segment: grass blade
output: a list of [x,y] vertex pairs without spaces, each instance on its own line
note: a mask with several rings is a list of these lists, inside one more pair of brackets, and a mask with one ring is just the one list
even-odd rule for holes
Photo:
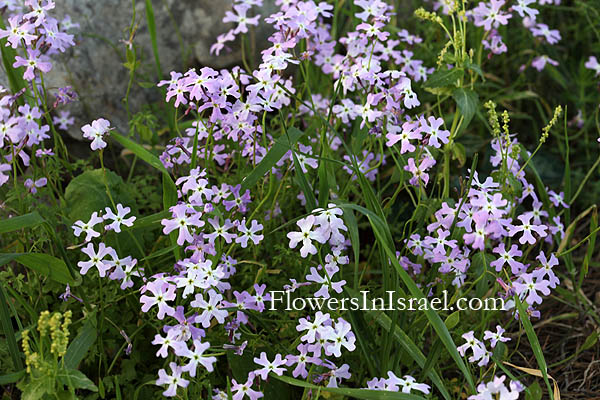
[[0,253],[0,266],[10,261],[14,260],[27,267],[57,282],[64,284],[76,284],[76,279],[72,277],[69,269],[63,260],[54,257],[46,254],[32,253]]
[[145,5],[148,28],[151,40],[157,73],[159,80],[163,80],[163,76],[158,49],[157,36],[156,26],[153,7],[151,0],[146,0]]
[[287,134],[285,134],[276,139],[272,147],[261,161],[248,176],[245,177],[241,184],[242,188],[242,192],[253,187],[266,173],[270,171],[273,166],[284,156],[287,151],[290,151],[303,134],[305,133],[293,127],[287,130]]
[[33,227],[38,225],[44,222],[44,220],[38,213],[34,211],[34,212],[0,221],[0,234],[11,232],[21,229]]
[[7,346],[15,368],[17,370],[23,370],[23,365],[20,352],[17,344],[10,314],[7,306],[8,300],[4,290],[4,286],[2,282],[0,282],[0,321],[4,335],[6,339]]
[[519,313],[519,318],[521,321],[525,330],[528,340],[531,346],[543,378],[546,384],[551,400],[554,400],[553,391],[548,377],[547,366],[539,341],[532,325],[527,315],[527,312],[523,304],[517,295],[513,296]]
[[321,392],[325,392],[347,396],[358,399],[369,400],[424,400],[424,397],[415,395],[398,392],[380,391],[364,389],[334,388],[319,386],[300,380],[285,376],[278,376],[274,374],[269,375],[274,378],[294,386],[316,390],[320,390]]

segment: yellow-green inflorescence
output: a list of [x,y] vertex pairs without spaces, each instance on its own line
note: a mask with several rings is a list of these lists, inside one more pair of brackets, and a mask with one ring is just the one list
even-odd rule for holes
[[42,312],[38,319],[37,329],[39,333],[39,347],[38,351],[32,351],[30,339],[30,330],[24,330],[22,334],[22,346],[26,359],[27,372],[31,373],[32,369],[43,372],[51,367],[44,362],[44,349],[48,348],[47,344],[49,344],[50,353],[57,359],[63,357],[66,353],[69,340],[69,326],[71,323],[72,312],[68,310],[62,314],[58,312],[52,314],[48,311]]

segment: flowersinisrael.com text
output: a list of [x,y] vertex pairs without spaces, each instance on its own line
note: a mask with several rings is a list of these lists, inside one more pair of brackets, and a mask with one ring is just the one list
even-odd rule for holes
[[460,297],[451,305],[447,290],[443,290],[441,297],[431,297],[423,298],[407,297],[409,298],[395,296],[396,292],[387,290],[384,297],[369,298],[369,291],[361,291],[359,297],[328,298],[316,297],[293,297],[290,291],[270,291],[271,300],[270,311],[280,310],[282,306],[285,311],[318,310],[346,311],[350,310],[371,311],[422,311],[431,310],[442,311],[465,310],[479,310],[492,311],[505,310],[505,300],[501,298],[468,298]]

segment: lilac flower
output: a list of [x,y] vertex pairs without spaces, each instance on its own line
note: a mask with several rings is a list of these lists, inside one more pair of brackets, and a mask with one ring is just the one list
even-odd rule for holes
[[172,348],[176,355],[183,355],[184,351],[187,347],[183,341],[178,338],[178,332],[175,330],[169,330],[166,335],[166,337],[156,334],[154,339],[151,343],[154,345],[159,345],[161,346],[157,352],[155,356],[165,358],[168,356],[169,349]]
[[512,16],[511,14],[500,11],[500,10],[505,4],[505,0],[490,0],[490,3],[480,2],[477,7],[473,9],[474,23],[477,26],[483,26],[486,31],[489,31],[493,28],[497,28],[501,25],[506,25]]
[[54,124],[58,125],[58,128],[64,130],[68,130],[69,126],[74,124],[74,119],[70,114],[68,111],[61,111],[57,117],[54,117],[53,122]]
[[47,184],[47,178],[41,178],[33,182],[33,180],[32,179],[28,179],[24,182],[24,186],[29,189],[29,192],[33,194],[37,193],[37,189],[43,187]]
[[539,71],[541,71],[545,68],[546,64],[550,64],[554,66],[558,66],[558,62],[552,59],[545,55],[541,55],[543,56],[538,57],[533,60],[531,65],[536,69]]
[[446,145],[449,141],[450,132],[447,130],[441,130],[439,129],[444,122],[442,118],[435,118],[434,116],[430,116],[426,121],[423,117],[419,120],[420,124],[420,130],[425,133],[428,138],[428,144],[436,148],[440,148],[441,146],[440,142]]
[[63,301],[67,301],[69,297],[72,297],[81,303],[83,303],[83,300],[80,298],[72,294],[69,283],[68,285],[67,283],[65,290],[65,292],[59,296],[59,300],[60,299]]
[[320,208],[313,210],[313,212],[320,211],[315,217],[315,223],[320,225],[320,232],[323,238],[330,241],[330,245],[336,246],[344,242],[345,238],[343,234],[339,230],[346,231],[348,230],[342,218],[338,217],[344,212],[333,203],[328,203],[329,208],[324,210]]
[[305,379],[308,377],[308,371],[306,367],[307,363],[315,364],[319,363],[319,358],[312,356],[308,356],[308,344],[300,344],[296,347],[300,355],[294,355],[290,354],[286,356],[286,366],[292,366],[296,364],[295,368],[292,372],[292,376],[295,378],[299,376]]
[[0,163],[0,186],[4,185],[9,179],[10,178],[8,174],[4,174],[4,172],[13,170],[12,169],[11,164],[5,163]]
[[519,392],[523,391],[524,387],[517,381],[511,381],[508,389],[504,383],[506,376],[497,377],[495,375],[493,380],[487,383],[480,383],[477,388],[478,394],[469,396],[467,400],[487,400],[491,399],[508,400],[515,400],[519,398]]
[[256,391],[251,388],[254,379],[254,375],[250,374],[246,382],[242,384],[237,382],[235,379],[232,379],[231,391],[233,392],[232,400],[242,400],[246,396],[251,400],[256,400],[263,397],[263,393]]
[[237,235],[233,233],[229,233],[228,230],[234,227],[234,225],[228,218],[224,221],[223,225],[220,225],[218,216],[213,217],[207,220],[214,229],[214,232],[205,235],[212,244],[217,237],[222,237],[226,243],[230,243],[237,238]]
[[265,308],[264,301],[271,301],[271,295],[267,293],[267,294],[264,293],[266,289],[266,284],[260,285],[254,283],[255,295],[253,296],[254,304],[253,309],[260,312],[263,312]]
[[560,282],[559,278],[557,277],[552,268],[559,264],[558,260],[554,254],[551,254],[549,261],[546,256],[542,250],[536,258],[542,265],[540,271],[543,271],[544,275],[548,280],[548,286],[551,288],[555,288]]
[[300,250],[301,256],[305,258],[309,254],[313,255],[317,253],[317,249],[312,242],[313,240],[321,243],[325,243],[327,239],[322,234],[321,230],[317,229],[315,230],[316,217],[314,215],[310,215],[305,218],[298,220],[297,224],[300,229],[300,232],[289,232],[286,236],[290,239],[289,248],[295,248],[298,243],[302,242],[302,246]]
[[600,76],[600,64],[595,56],[590,56],[588,60],[586,61],[585,66],[588,69],[590,69],[594,71],[596,76]]
[[56,99],[53,105],[54,108],[58,107],[59,103],[65,105],[73,102],[77,100],[78,96],[71,86],[66,86],[58,89],[58,93],[56,93]]
[[487,329],[484,333],[484,340],[490,340],[490,344],[493,349],[496,346],[497,342],[507,342],[511,340],[510,338],[503,337],[502,335],[505,331],[500,325],[496,325],[496,332],[492,332],[488,330]]
[[465,339],[466,343],[462,345],[457,347],[457,351],[462,355],[460,356],[465,356],[468,350],[472,350],[473,355],[468,359],[471,363],[486,359],[485,358],[487,351],[484,344],[480,341],[474,337],[474,331],[470,331],[462,335],[462,338]]
[[514,257],[521,257],[522,253],[515,244],[512,245],[509,251],[505,250],[505,246],[504,243],[500,243],[497,247],[493,249],[493,253],[499,254],[499,258],[497,260],[490,262],[490,266],[494,267],[498,273],[507,262],[511,269],[512,274],[518,275],[519,274],[526,271],[526,267],[520,262],[515,260]]
[[232,29],[223,34],[218,35],[216,41],[210,48],[210,54],[214,54],[218,56],[223,49],[226,48],[225,43],[231,41],[235,40],[235,34],[233,29]]
[[202,324],[203,328],[207,328],[211,325],[211,321],[214,317],[220,325],[223,323],[228,314],[228,311],[220,308],[223,296],[212,289],[207,292],[208,296],[208,301],[205,301],[203,295],[199,293],[195,295],[195,299],[190,304],[191,306],[203,310],[201,314],[197,317],[195,322]]
[[547,296],[551,293],[549,288],[550,282],[543,279],[545,272],[544,270],[538,270],[531,273],[525,273],[521,274],[518,280],[512,283],[517,293],[521,298],[525,297],[527,303],[532,306],[542,303],[542,299],[537,292],[539,291]]
[[326,327],[322,333],[322,337],[331,342],[333,342],[327,345],[325,349],[327,355],[332,355],[336,357],[341,357],[341,348],[344,347],[349,351],[354,351],[356,347],[355,344],[356,339],[351,330],[352,328],[350,324],[340,317],[333,328],[331,327]]
[[415,186],[420,186],[422,183],[425,187],[429,181],[429,176],[426,171],[437,163],[432,157],[426,156],[421,160],[419,167],[417,167],[415,163],[415,159],[411,157],[407,160],[408,164],[403,168],[407,171],[411,172],[413,175],[409,181],[409,183]]
[[48,57],[41,55],[40,51],[35,49],[31,49],[27,48],[28,59],[19,56],[15,56],[15,62],[12,66],[16,68],[23,66],[26,67],[25,73],[23,74],[23,78],[30,81],[34,79],[34,73],[36,69],[37,69],[45,73],[49,72],[52,68],[52,64],[48,61]]
[[138,268],[137,270],[133,269],[136,268],[137,260],[132,258],[131,256],[128,256],[123,259],[116,259],[112,261],[108,261],[110,265],[115,267],[114,271],[109,275],[110,279],[115,280],[122,280],[120,287],[123,290],[127,288],[132,287],[134,283],[132,279],[133,276],[140,277],[143,270],[143,268]]
[[77,265],[80,267],[80,274],[85,275],[92,266],[98,269],[100,277],[105,277],[107,272],[111,267],[110,263],[106,260],[104,260],[105,257],[112,254],[115,250],[110,247],[106,246],[104,243],[100,243],[98,247],[98,251],[96,252],[92,243],[88,243],[88,245],[84,248],[82,248],[82,252],[89,256],[89,261],[79,261]]
[[250,228],[246,227],[246,223],[245,219],[238,225],[238,229],[240,232],[240,236],[236,237],[235,241],[240,244],[242,248],[246,248],[248,244],[248,240],[251,240],[257,246],[264,237],[264,236],[256,233],[263,229],[263,225],[258,223],[257,220],[252,220]]
[[167,397],[171,397],[176,396],[178,387],[184,387],[182,388],[188,387],[189,381],[181,377],[183,371],[182,367],[178,366],[175,362],[170,362],[169,365],[173,374],[168,375],[164,369],[160,369],[158,373],[159,377],[156,381],[156,385],[160,386],[163,385],[167,385],[167,389],[162,394]]
[[[320,289],[315,293],[315,297],[322,297],[326,299],[330,298],[329,289],[333,289],[337,293],[341,293],[346,282],[345,280],[337,282],[332,282],[332,276],[335,272],[339,271],[339,267],[336,266],[332,269],[326,271],[324,278],[320,275],[315,267],[310,267],[310,273],[306,276],[306,280],[312,282],[316,283],[321,284]],[[323,269],[320,265],[318,269]]]
[[323,324],[331,320],[328,313],[324,314],[320,311],[317,311],[314,318],[314,321],[310,321],[309,319],[305,318],[299,318],[299,324],[295,327],[298,332],[306,331],[308,332],[301,337],[302,342],[315,343],[317,333],[320,334],[324,333],[326,328]]
[[520,215],[517,217],[522,223],[522,225],[512,226],[509,231],[509,236],[512,237],[516,235],[517,233],[522,232],[522,236],[519,238],[519,242],[522,244],[528,243],[532,245],[536,243],[536,239],[534,237],[531,232],[534,231],[541,237],[545,237],[547,235],[546,231],[547,227],[544,225],[536,225],[530,222],[533,215]]
[[7,38],[7,42],[6,46],[11,46],[14,50],[18,47],[22,40],[23,40],[26,46],[30,46],[33,40],[34,40],[38,37],[30,33],[34,30],[34,26],[31,23],[27,22],[20,23],[21,16],[15,14],[15,16],[8,18],[9,26],[5,30],[0,29],[0,38]]
[[388,379],[385,381],[387,382],[386,389],[392,391],[398,391],[400,390],[404,393],[411,393],[412,390],[417,390],[425,394],[429,394],[430,390],[430,386],[426,384],[416,382],[415,378],[409,375],[405,375],[403,379],[396,376],[392,371],[388,371]]
[[258,25],[260,14],[250,18],[246,15],[250,7],[244,4],[238,4],[233,6],[235,13],[231,11],[226,11],[225,16],[222,21],[226,23],[231,22],[237,23],[237,25],[233,31],[234,34],[245,33],[249,32],[248,31],[247,25]]
[[174,230],[179,229],[177,244],[181,246],[186,242],[193,243],[194,238],[190,232],[190,227],[201,227],[205,225],[205,222],[200,219],[202,214],[194,211],[192,215],[188,215],[189,208],[184,204],[179,204],[170,208],[172,215],[172,219],[163,219],[160,223],[164,226],[163,231],[164,234],[168,234]]
[[539,37],[543,37],[550,44],[556,44],[561,40],[561,36],[559,30],[550,30],[546,24],[539,23],[534,26],[530,28],[530,29],[534,36]]
[[268,374],[272,372],[279,376],[281,376],[286,369],[284,366],[286,362],[280,354],[276,354],[273,362],[269,361],[265,352],[261,352],[260,357],[258,358],[254,358],[254,363],[264,367],[257,370],[253,371],[254,374],[261,377],[262,380],[267,380]]
[[177,320],[178,324],[173,326],[167,325],[163,325],[163,331],[167,333],[172,330],[175,332],[175,336],[178,340],[186,342],[191,339],[196,340],[205,336],[204,330],[194,326],[195,321],[196,323],[197,314],[193,314],[186,318],[183,306],[177,306],[175,312],[175,313],[171,316]]
[[569,207],[569,205],[564,202],[564,192],[557,193],[551,190],[548,193],[551,203],[556,207],[570,208]]
[[224,200],[223,204],[225,207],[226,211],[231,211],[235,206],[241,213],[245,213],[247,210],[247,206],[251,201],[250,192],[248,189],[240,196],[241,184],[231,187],[231,192],[235,198],[232,200]]
[[181,369],[189,373],[191,377],[195,377],[198,365],[202,365],[208,372],[212,372],[214,369],[214,364],[217,360],[217,358],[213,356],[205,356],[204,353],[210,346],[210,343],[206,342],[203,343],[199,340],[193,340],[194,350],[186,349],[180,355],[189,359],[188,364]]
[[81,129],[83,132],[83,136],[87,139],[92,140],[91,147],[92,150],[102,149],[102,148],[106,147],[106,142],[103,141],[103,137],[110,129],[110,122],[104,118],[100,118],[95,120],[90,124],[84,125]]
[[338,387],[338,380],[351,378],[351,375],[349,371],[349,364],[343,364],[340,368],[336,367],[333,363],[329,363],[328,366],[332,367],[328,374],[330,377],[327,387]]
[[363,21],[367,21],[371,16],[375,17],[379,17],[383,16],[387,8],[387,4],[382,1],[378,0],[355,0],[354,4],[362,8],[364,10],[361,12],[356,14],[356,17]]
[[386,135],[387,140],[386,145],[390,147],[400,141],[401,145],[400,153],[402,154],[415,151],[415,146],[409,142],[412,140],[422,140],[421,129],[418,123],[413,121],[407,121],[402,124],[402,128],[396,125],[388,124],[388,132]]
[[145,291],[150,291],[153,296],[149,296],[145,294],[140,297],[140,301],[142,304],[142,312],[148,312],[150,308],[156,305],[158,306],[158,311],[157,318],[162,320],[165,315],[174,315],[175,309],[168,305],[167,301],[173,301],[176,297],[176,286],[166,282],[158,280],[148,283],[145,287]]
[[128,207],[123,207],[123,205],[119,203],[116,207],[117,207],[117,212],[116,214],[108,207],[105,208],[105,214],[102,218],[106,221],[110,220],[114,221],[108,225],[104,228],[108,230],[113,230],[118,233],[121,232],[121,224],[129,227],[133,226],[133,223],[136,219],[135,215],[128,218],[124,217],[132,210]]
[[513,10],[517,11],[520,16],[523,17],[527,16],[534,20],[536,19],[536,15],[540,13],[537,9],[529,7],[530,4],[536,4],[536,0],[517,0],[517,5],[513,5],[512,8]]

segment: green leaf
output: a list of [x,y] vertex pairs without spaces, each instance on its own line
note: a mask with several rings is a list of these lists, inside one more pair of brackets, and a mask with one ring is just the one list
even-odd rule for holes
[[21,400],[38,400],[43,398],[46,393],[51,393],[55,391],[54,382],[50,376],[44,376],[40,378],[35,378],[29,381],[23,381],[17,387],[22,391],[22,395]]
[[64,284],[76,284],[76,278],[72,277],[70,272],[67,266],[63,260],[54,257],[46,254],[30,253],[0,253],[0,266],[10,261],[14,260],[27,267],[57,282]]
[[484,78],[483,72],[481,68],[478,64],[472,63],[470,61],[466,60],[464,64],[465,68],[469,69],[475,72],[481,77],[484,82],[485,80],[485,76]]
[[81,372],[75,369],[64,369],[57,374],[57,378],[59,382],[68,387],[76,389],[83,389],[91,391],[96,392],[98,391],[98,387],[87,377]]
[[444,323],[448,329],[448,330],[452,330],[453,328],[457,326],[460,320],[460,310],[457,310],[451,314],[445,319]]
[[[95,211],[103,211],[107,206],[112,208],[112,204],[106,191],[106,187],[104,181],[104,173],[102,169],[98,169],[84,172],[73,179],[68,185],[65,191],[65,207],[68,215],[72,223],[78,220],[89,221],[91,214]],[[109,170],[106,170],[106,181],[112,197],[115,202],[131,207],[133,213],[136,213],[137,207],[129,191],[129,187],[125,184],[120,176]]]
[[33,227],[38,225],[44,222],[44,220],[36,211],[23,215],[14,217],[0,221],[0,234],[2,234],[14,231],[21,229]]
[[463,117],[463,121],[460,130],[462,131],[467,128],[472,119],[476,112],[479,105],[479,99],[477,93],[472,90],[462,88],[458,88],[453,91],[452,95]]
[[536,381],[531,385],[529,386],[527,391],[525,395],[525,400],[541,400],[542,398],[542,390],[538,382]]
[[95,325],[95,314],[88,315],[88,317],[81,331],[69,345],[64,358],[65,366],[70,369],[75,369],[84,358],[91,347],[96,342],[97,336],[97,329]]
[[291,150],[296,143],[304,133],[296,128],[292,127],[287,130],[287,134],[285,134],[276,139],[272,147],[261,161],[248,176],[245,177],[241,184],[242,188],[241,187],[242,192],[253,187],[265,174],[269,172],[274,165],[284,156],[287,151]]
[[458,80],[464,76],[464,70],[460,68],[453,68],[448,70],[439,70],[430,75],[424,83],[423,86],[429,88],[435,88],[444,87],[448,86],[455,85]]
[[17,382],[18,381],[23,377],[26,375],[26,371],[27,370],[24,369],[20,370],[20,371],[0,376],[0,385],[5,385]]
[[286,376],[278,376],[274,374],[270,374],[271,377],[294,386],[312,389],[313,391],[318,390],[325,392],[347,396],[358,399],[369,400],[423,400],[424,397],[416,395],[408,394],[397,392],[381,391],[364,389],[334,388],[319,386],[303,381]]

